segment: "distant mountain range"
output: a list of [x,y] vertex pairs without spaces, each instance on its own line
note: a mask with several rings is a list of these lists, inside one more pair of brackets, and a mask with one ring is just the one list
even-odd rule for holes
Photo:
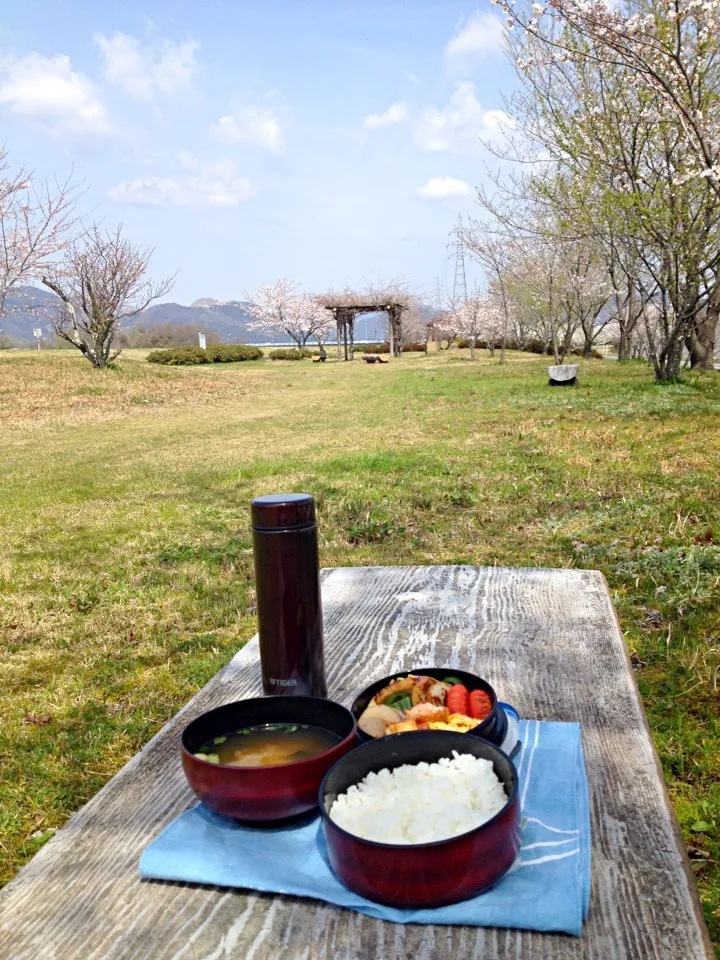
[[4,310],[0,317],[0,336],[13,340],[30,342],[34,341],[33,328],[41,328],[45,334],[50,323],[49,314],[53,304],[58,298],[47,289],[27,286],[20,286],[12,289],[7,295]]
[[[172,302],[156,304],[138,314],[125,329],[139,327],[150,328],[159,324],[190,324],[217,333],[224,342],[281,343],[288,341],[286,335],[265,331],[257,332],[248,330],[248,324],[253,319],[242,302],[200,298],[188,306]],[[20,286],[13,289],[8,295],[3,313],[0,317],[0,335],[28,343],[34,341],[33,328],[41,328],[46,337],[53,338],[50,315],[57,297],[43,287]],[[360,319],[356,328],[356,339],[367,339],[378,341],[386,338],[387,323],[384,315],[372,314],[365,318]]]

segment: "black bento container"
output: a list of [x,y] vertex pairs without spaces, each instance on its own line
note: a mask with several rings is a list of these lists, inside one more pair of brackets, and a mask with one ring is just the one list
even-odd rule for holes
[[[488,693],[492,703],[491,713],[484,721],[467,733],[482,738],[499,747],[503,744],[507,731],[507,717],[499,702],[493,687],[484,679],[474,674],[451,667],[414,668],[398,670],[389,676],[376,681],[361,692],[354,700],[351,710],[356,722],[377,693],[394,680],[408,675],[427,676],[440,680],[450,677],[456,678],[467,687],[469,692],[480,689]],[[369,742],[373,739],[358,728],[357,734],[359,743]]]

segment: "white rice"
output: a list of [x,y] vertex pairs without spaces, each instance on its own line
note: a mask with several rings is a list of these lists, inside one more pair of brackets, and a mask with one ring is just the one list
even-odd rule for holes
[[370,774],[362,781],[337,798],[329,812],[330,818],[343,829],[357,837],[388,844],[419,844],[447,839],[467,832],[486,822],[504,807],[508,799],[502,784],[494,772],[492,761],[453,751],[453,759],[443,758],[437,763],[400,766],[392,771],[386,769]]

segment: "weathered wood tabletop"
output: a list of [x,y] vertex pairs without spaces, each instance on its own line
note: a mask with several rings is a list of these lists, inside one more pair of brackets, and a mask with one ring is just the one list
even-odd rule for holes
[[137,870],[141,851],[171,819],[195,802],[178,762],[178,733],[192,717],[217,704],[261,693],[257,641],[251,641],[100,793],[72,818],[0,894],[0,957],[4,960],[81,960],[267,958],[422,960],[478,958],[636,960],[689,960],[713,956],[683,847],[668,800],[608,591],[601,574],[591,571],[449,567],[341,568],[325,573],[323,591],[330,696],[349,705],[355,691],[373,679],[408,667],[438,664],[481,672],[525,717],[581,722],[590,791],[593,869],[590,913],[582,938],[499,929],[393,925],[316,901],[183,884],[140,881]]

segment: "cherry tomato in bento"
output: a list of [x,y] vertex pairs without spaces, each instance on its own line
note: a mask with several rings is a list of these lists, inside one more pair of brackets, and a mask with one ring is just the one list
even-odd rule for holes
[[448,692],[446,700],[446,706],[450,712],[470,716],[469,709],[469,694],[467,688],[462,684],[454,684]]
[[492,703],[489,694],[483,690],[475,690],[469,696],[469,715],[474,719],[483,720],[492,712]]

